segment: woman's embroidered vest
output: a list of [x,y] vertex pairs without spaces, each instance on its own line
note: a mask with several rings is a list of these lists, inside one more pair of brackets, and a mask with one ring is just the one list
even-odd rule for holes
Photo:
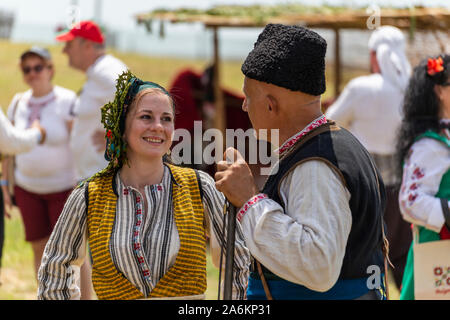
[[[203,208],[197,177],[195,170],[168,165],[176,182],[172,182],[173,204],[173,212],[180,240],[180,248],[174,264],[160,280],[152,291],[149,297],[166,297],[183,296],[203,294],[206,289],[206,245]],[[87,191],[88,195],[87,219],[88,223],[89,241],[93,261],[92,280],[96,294],[99,299],[136,299],[145,298],[143,294],[120,272],[116,268],[111,258],[109,247],[110,238],[114,224],[116,212],[117,196],[113,186],[115,174],[90,180]]]

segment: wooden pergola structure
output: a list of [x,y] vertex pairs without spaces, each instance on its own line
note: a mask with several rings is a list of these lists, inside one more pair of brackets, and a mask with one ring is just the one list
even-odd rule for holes
[[334,73],[335,97],[339,95],[342,78],[341,47],[340,30],[368,30],[375,23],[374,19],[379,19],[380,25],[392,25],[404,30],[409,30],[411,37],[415,31],[425,30],[434,32],[450,30],[450,9],[436,8],[385,9],[380,9],[378,16],[373,16],[378,12],[368,12],[364,9],[355,10],[349,9],[330,14],[314,13],[297,14],[288,12],[264,19],[241,16],[224,16],[201,13],[195,14],[185,14],[167,11],[163,12],[158,11],[136,15],[137,22],[148,26],[153,21],[176,23],[202,23],[207,29],[211,29],[213,33],[213,44],[214,84],[216,100],[216,110],[217,114],[215,127],[225,132],[226,125],[225,123],[223,98],[221,94],[219,81],[220,69],[219,42],[218,29],[223,28],[261,28],[270,23],[280,23],[290,25],[298,25],[315,29],[330,29],[334,31],[335,40],[334,55]]

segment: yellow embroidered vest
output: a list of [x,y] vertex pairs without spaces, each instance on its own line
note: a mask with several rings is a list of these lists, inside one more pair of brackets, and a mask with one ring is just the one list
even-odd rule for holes
[[[174,264],[155,286],[149,297],[171,297],[203,294],[206,289],[206,245],[203,208],[197,177],[195,171],[191,169],[168,165],[176,182],[172,182],[173,204],[173,212],[180,240],[180,247]],[[120,272],[116,268],[109,251],[109,244],[116,213],[117,196],[114,192],[113,187],[114,174],[108,176],[100,177],[89,182],[88,189],[88,210],[87,215],[89,242],[93,260],[92,281],[98,299],[117,299],[121,300],[145,298],[143,294]]]

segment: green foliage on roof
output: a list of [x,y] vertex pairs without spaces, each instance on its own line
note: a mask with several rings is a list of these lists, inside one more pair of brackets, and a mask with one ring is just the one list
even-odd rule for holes
[[[158,9],[154,10],[148,14],[148,18],[162,14],[171,13],[181,18],[184,17],[202,16],[239,17],[251,17],[259,19],[262,18],[271,18],[281,16],[296,14],[331,14],[349,11],[349,7],[336,7],[327,5],[321,6],[309,6],[297,4],[282,4],[280,5],[253,5],[249,6],[233,5],[228,5],[216,6],[206,10],[186,8],[182,8],[173,10],[163,9]],[[366,9],[352,9],[352,11],[363,11]]]

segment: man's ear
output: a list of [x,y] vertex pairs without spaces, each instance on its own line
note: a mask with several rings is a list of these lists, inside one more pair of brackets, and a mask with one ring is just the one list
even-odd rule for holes
[[267,107],[270,112],[275,112],[273,113],[278,114],[279,110],[279,104],[277,98],[270,94],[268,94],[267,97],[267,103],[268,103]]

